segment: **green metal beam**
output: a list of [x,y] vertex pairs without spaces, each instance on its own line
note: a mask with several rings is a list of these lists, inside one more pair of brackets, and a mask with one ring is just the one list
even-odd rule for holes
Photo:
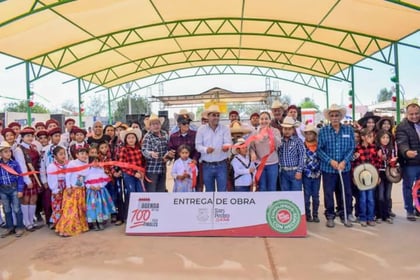
[[[0,23],[0,28],[5,26],[16,21],[20,20],[24,18],[43,11],[52,9],[53,8],[72,2],[77,1],[75,0],[57,0],[54,2],[49,4],[45,4],[41,1],[37,0],[34,0],[31,6],[28,11],[24,13],[9,19]],[[20,4],[23,5],[28,5],[29,7],[29,4],[23,3]]]
[[[30,61],[50,70],[33,78],[38,79],[54,71],[63,69],[80,61],[99,54],[110,51],[117,51],[121,55],[120,49],[129,46],[155,41],[191,37],[237,35],[241,37],[248,36],[261,36],[291,39],[341,50],[345,52],[359,56],[361,60],[366,58],[392,65],[388,55],[383,48],[394,43],[391,40],[360,33],[328,27],[287,21],[244,18],[209,18],[205,19],[194,19],[168,22],[136,27],[102,35],[48,52],[30,59]],[[339,37],[339,43],[327,43],[316,39],[316,30],[333,33]],[[84,44],[89,44],[93,41],[99,41],[95,48],[90,53],[79,53],[77,49],[82,49]],[[263,30],[242,30],[241,25],[253,22],[260,22],[259,27],[263,26]],[[168,31],[163,34],[153,33],[152,29],[162,27]],[[372,50],[380,52],[380,57],[370,57]],[[328,59],[328,57],[320,57],[320,59]],[[124,59],[130,61],[129,57]]]
[[[111,68],[102,69],[82,76],[80,78],[93,84],[88,90],[92,90],[99,86],[109,87],[106,85],[119,80],[122,81],[126,77],[163,66],[179,65],[186,63],[221,61],[236,61],[239,65],[251,62],[265,62],[279,66],[274,68],[282,69],[282,65],[296,67],[309,74],[316,76],[325,77],[330,76],[338,70],[340,70],[336,78],[345,81],[349,81],[349,77],[346,71],[350,65],[344,62],[324,59],[308,55],[297,55],[291,52],[283,52],[269,49],[235,48],[212,48],[208,49],[193,49],[180,52],[175,52],[167,53],[156,56],[147,57],[136,60],[137,68],[125,73],[117,69],[132,62],[116,65]],[[311,67],[298,66],[293,61],[300,58],[311,59]],[[240,58],[238,54],[241,50],[246,50],[248,53],[253,52],[253,57],[245,60]],[[184,54],[180,56],[176,56],[179,60],[175,62],[168,63],[167,61],[173,58],[175,55],[180,53]]]
[[[243,75],[269,77],[293,83],[324,92],[327,90],[326,78],[318,77],[310,75],[288,71],[270,68],[253,66],[223,65],[217,66],[202,66],[194,68],[180,69],[175,71],[171,71],[146,78],[141,80],[133,81],[130,92],[134,93],[151,86],[164,82],[187,78],[223,75]],[[119,85],[109,89],[111,94],[111,102],[130,94],[124,85]],[[285,74],[290,74],[291,77],[285,77]]]
[[387,0],[385,1],[389,2],[406,7],[412,9],[417,10],[415,11],[420,11],[420,7],[414,4],[410,3],[406,1],[396,0]]

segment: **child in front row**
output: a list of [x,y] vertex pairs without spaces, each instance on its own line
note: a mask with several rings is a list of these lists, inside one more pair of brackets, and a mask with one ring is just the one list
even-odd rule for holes
[[[116,212],[115,206],[109,193],[105,187],[106,184],[112,180],[105,172],[103,167],[93,165],[89,168],[85,180],[86,192],[87,220],[94,230],[104,230],[104,223],[111,218],[111,214],[117,213]],[[98,163],[98,158],[93,156],[89,157],[89,163]]]
[[[369,163],[378,168],[379,166],[379,159],[376,147],[373,143],[374,139],[374,135],[372,131],[368,130],[367,128],[363,128],[360,132],[361,139],[361,143],[356,146],[355,153],[355,159],[352,165],[353,169],[359,165],[365,163]],[[370,189],[366,190],[359,190],[359,218],[361,226],[366,227],[367,225],[372,226],[376,226],[375,217],[375,212],[374,189]]]
[[252,190],[253,184],[253,180],[255,169],[256,171],[255,163],[251,161],[249,153],[248,148],[245,144],[245,140],[242,138],[238,138],[236,144],[232,148],[232,154],[234,155],[230,163],[234,171],[234,190],[242,192],[248,192]]
[[61,216],[63,196],[63,192],[66,186],[65,177],[65,172],[57,173],[55,172],[60,171],[64,171],[66,167],[67,161],[67,157],[65,148],[61,146],[56,146],[52,152],[54,157],[54,161],[48,165],[47,170],[48,177],[47,175],[48,186],[52,193],[51,198],[52,213],[51,218],[51,229],[54,229]]
[[[320,160],[317,154],[317,137],[318,131],[313,124],[309,124],[305,126],[303,133],[305,137],[305,141],[304,144],[305,148],[304,163],[305,161],[302,178],[304,193],[306,220],[308,222],[314,222],[319,223],[320,221],[318,214],[319,205],[320,203],[319,196],[321,175],[320,166]],[[311,209],[311,198],[312,200],[312,212]]]
[[195,191],[195,185],[192,185],[197,177],[198,171],[197,167],[191,164],[193,160],[189,157],[192,149],[187,145],[183,144],[178,147],[177,152],[179,157],[174,163],[171,173],[174,179],[174,187],[173,192],[190,192]]
[[5,214],[6,224],[5,231],[1,232],[0,237],[3,238],[13,233],[14,229],[12,210],[16,217],[16,223],[15,236],[18,237],[22,236],[24,232],[23,216],[19,199],[23,197],[24,182],[22,177],[10,173],[7,169],[11,169],[18,174],[22,173],[18,162],[12,159],[11,145],[4,141],[0,145],[0,197],[2,201]]
[[89,169],[82,167],[88,164],[88,150],[83,147],[76,150],[76,155],[77,159],[73,160],[68,163],[67,169],[79,168],[79,170],[66,173],[66,187],[63,192],[62,211],[61,217],[56,225],[56,231],[60,236],[65,237],[73,236],[89,230],[86,215],[85,181]]

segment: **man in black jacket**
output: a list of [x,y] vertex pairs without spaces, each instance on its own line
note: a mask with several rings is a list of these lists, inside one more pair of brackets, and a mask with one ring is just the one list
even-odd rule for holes
[[398,126],[396,132],[396,137],[399,153],[399,161],[402,168],[403,176],[403,196],[405,208],[407,212],[407,219],[410,221],[415,221],[416,219],[414,212],[412,193],[412,187],[414,182],[420,178],[420,105],[413,103],[407,106],[406,111],[406,117]]

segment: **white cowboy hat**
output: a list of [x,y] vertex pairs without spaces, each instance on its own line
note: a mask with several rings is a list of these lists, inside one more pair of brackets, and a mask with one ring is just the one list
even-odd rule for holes
[[276,109],[280,108],[284,110],[288,109],[287,108],[287,106],[282,104],[279,100],[275,99],[277,100],[274,100],[271,106],[271,109]]
[[369,190],[374,188],[377,186],[379,179],[379,175],[378,171],[372,164],[368,163],[364,163],[355,167],[353,173],[353,179],[355,184],[358,188],[358,189],[362,191],[365,190]]
[[232,134],[236,133],[240,133],[247,134],[251,132],[251,129],[248,128],[241,125],[242,124],[238,121],[235,121],[231,123],[230,128],[230,133]]
[[323,112],[325,119],[329,120],[329,113],[332,112],[337,112],[341,113],[341,117],[340,121],[345,117],[347,109],[336,104],[332,104],[330,107],[330,108],[325,109]]
[[308,132],[315,132],[313,133],[318,134],[318,129],[312,124],[307,124],[303,130],[302,131],[303,133]]
[[142,138],[142,133],[140,129],[136,128],[130,128],[132,127],[128,128],[127,129],[120,132],[120,136],[122,141],[125,142],[126,137],[128,134],[132,134],[136,135],[138,141],[140,141]]
[[4,141],[3,140],[0,144],[0,151],[1,151],[7,148],[11,148],[10,144],[8,142]]
[[396,183],[400,182],[402,178],[402,174],[401,169],[399,165],[394,166],[390,166],[388,165],[385,170],[385,174],[387,179],[392,183]]
[[237,142],[233,145],[231,150],[234,155],[238,154],[238,153],[237,149],[240,148],[241,145],[245,143],[245,139],[241,138],[238,138]]
[[209,115],[211,113],[220,113],[220,110],[218,105],[214,104],[213,104],[205,111],[207,111],[207,115]]
[[174,113],[174,117],[175,121],[179,122],[178,121],[178,120],[181,116],[182,118],[183,119],[189,119],[191,122],[194,118],[194,113],[190,112],[189,113],[186,109],[182,109],[178,112],[180,113]]
[[291,117],[287,117],[282,121],[284,122],[280,125],[283,127],[287,127],[289,128],[293,127],[295,128],[299,126],[299,122],[298,122]]

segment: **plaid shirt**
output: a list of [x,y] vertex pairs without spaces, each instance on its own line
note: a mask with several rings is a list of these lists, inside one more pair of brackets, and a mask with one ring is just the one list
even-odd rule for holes
[[[23,176],[19,176],[13,175],[7,172],[4,168],[0,167],[0,188],[4,185],[10,185],[13,183],[17,183],[17,191],[19,192],[23,192],[24,186]],[[21,169],[17,161],[13,160],[9,160],[8,162],[4,162],[3,160],[0,160],[0,163],[8,166],[15,170],[18,174],[22,173]]]
[[[139,147],[137,146],[134,147],[122,146],[119,151],[119,155],[118,157],[120,162],[128,163],[131,164],[139,166],[144,166],[144,163],[143,156]],[[129,175],[134,176],[134,174],[138,171],[132,170],[134,169],[121,168],[122,172],[123,172]]]
[[342,171],[346,172],[350,171],[351,165],[350,163],[352,159],[355,146],[354,137],[354,132],[352,127],[348,126],[340,125],[340,128],[338,132],[330,125],[324,127],[319,131],[318,142],[318,148],[317,153],[321,161],[321,171],[329,173],[338,173],[338,171],[332,168],[329,161],[334,160],[340,162],[344,160],[346,163],[346,168]]
[[369,144],[367,147],[361,144],[358,144],[354,152],[359,154],[359,157],[353,161],[352,166],[354,168],[359,165],[363,163],[369,163],[375,166],[377,169],[380,168],[381,163],[380,159],[377,154],[377,150],[374,144]]
[[[149,173],[160,174],[166,172],[166,164],[163,160],[163,156],[168,152],[168,135],[165,131],[161,130],[159,136],[151,132],[149,132],[144,136],[142,144],[142,152],[146,159],[146,172]],[[158,158],[156,159],[151,157],[150,152],[158,152]]]
[[[178,147],[182,145],[183,144],[188,145],[191,149],[191,151],[190,158],[197,161],[198,162],[200,155],[195,148],[195,143],[196,133],[197,132],[190,129],[184,136],[178,131],[172,134],[170,137],[168,145],[169,149],[177,151]],[[175,160],[179,158],[178,152],[177,154],[176,152]]]
[[297,136],[293,135],[289,139],[288,141],[283,140],[278,150],[279,155],[280,167],[298,167],[297,172],[302,173],[304,166],[304,160],[305,148],[303,143],[301,139]]
[[317,150],[313,151],[312,151],[306,147],[305,149],[304,164],[305,164],[303,172],[304,176],[308,177],[309,178],[319,178],[321,175],[320,166],[320,162],[319,158],[317,154]]

